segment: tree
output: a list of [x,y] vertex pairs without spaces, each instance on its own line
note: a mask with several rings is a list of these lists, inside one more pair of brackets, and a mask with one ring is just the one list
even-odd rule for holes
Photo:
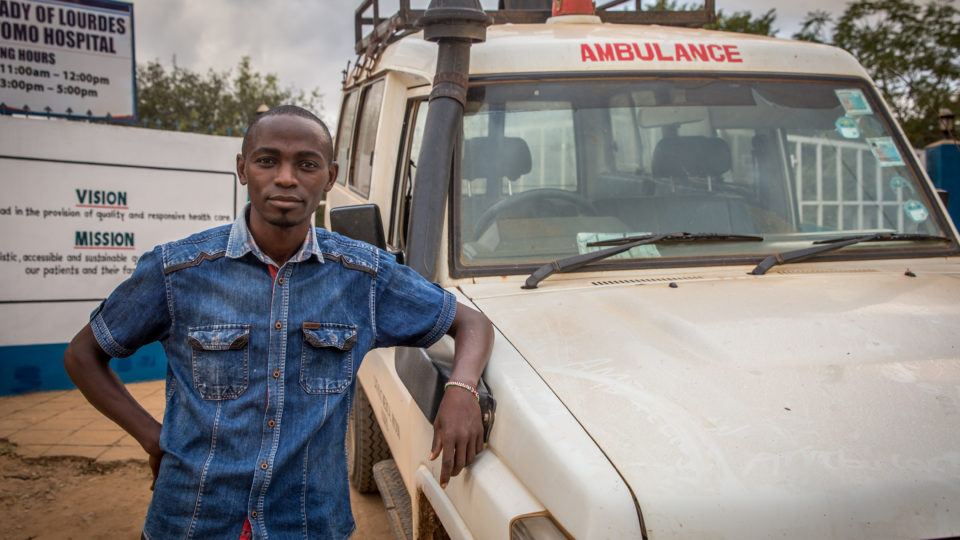
[[819,43],[825,43],[830,40],[826,35],[826,29],[832,21],[832,16],[829,12],[821,10],[817,10],[808,13],[802,23],[801,29],[793,35],[794,39]]
[[837,19],[830,37],[826,37],[826,28],[833,20],[825,12],[810,12],[793,38],[829,43],[842,48],[854,55],[867,70],[883,94],[913,144],[921,147],[940,138],[937,121],[940,108],[958,109],[960,88],[960,10],[947,0],[935,0],[921,5],[911,0],[856,0],[848,4],[843,14]]
[[706,26],[707,29],[771,36],[775,36],[779,31],[773,25],[776,19],[776,9],[771,9],[755,18],[751,12],[747,11],[740,11],[734,12],[730,15],[726,15],[721,8],[717,13],[717,22]]
[[[717,11],[717,21],[704,27],[708,29],[761,35],[774,36],[779,32],[773,26],[777,16],[774,8],[755,18],[751,11],[737,11],[727,16],[722,9]],[[699,9],[703,9],[703,4],[682,3],[677,0],[656,0],[643,6],[643,10],[652,11],[663,10],[672,11],[687,11]]]
[[321,94],[316,88],[309,93],[281,87],[275,74],[263,75],[253,70],[249,57],[243,57],[234,69],[220,72],[211,69],[203,74],[176,66],[167,71],[157,60],[137,67],[138,114],[141,124],[148,128],[226,135],[241,135],[261,104],[272,107],[282,104],[295,104],[320,114],[322,110]]

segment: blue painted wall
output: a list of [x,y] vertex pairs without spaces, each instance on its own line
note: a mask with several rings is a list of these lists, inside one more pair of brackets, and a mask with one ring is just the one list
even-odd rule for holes
[[925,149],[926,153],[927,172],[936,187],[946,190],[949,195],[947,210],[955,224],[960,225],[960,147],[956,141],[940,141],[929,146]]
[[[66,342],[55,344],[0,346],[0,396],[13,395],[39,391],[70,389],[75,388],[63,367],[63,355],[67,346]],[[128,358],[111,360],[111,366],[123,382],[133,382],[163,379],[166,373],[166,358],[162,348],[158,341],[142,348]]]

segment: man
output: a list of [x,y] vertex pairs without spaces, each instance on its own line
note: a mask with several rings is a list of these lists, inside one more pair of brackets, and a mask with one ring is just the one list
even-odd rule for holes
[[[112,293],[68,346],[64,364],[72,379],[92,404],[133,436],[148,453],[156,488],[144,525],[144,538],[238,538],[240,534],[276,538],[344,538],[353,531],[343,447],[346,422],[358,365],[369,348],[402,345],[425,347],[449,333],[457,342],[452,380],[463,386],[448,386],[436,418],[432,460],[442,453],[441,485],[460,472],[482,448],[482,428],[475,390],[492,345],[492,326],[482,314],[457,303],[452,294],[428,282],[383,251],[310,225],[323,193],[332,189],[338,171],[328,130],[317,117],[298,107],[282,106],[260,115],[249,127],[236,163],[240,182],[248,187],[250,204],[233,225],[211,229],[143,254],[133,275]],[[162,426],[137,404],[108,367],[109,358],[128,356],[142,345],[161,340],[168,358],[167,403]]]

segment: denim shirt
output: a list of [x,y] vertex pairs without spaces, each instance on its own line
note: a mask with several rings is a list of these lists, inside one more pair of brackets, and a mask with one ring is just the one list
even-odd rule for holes
[[457,304],[452,295],[395,261],[393,256],[372,246],[320,229],[311,229],[300,251],[280,268],[274,281],[265,265],[274,263],[256,247],[242,215],[233,225],[216,228],[156,248],[139,259],[136,271],[93,312],[91,326],[99,344],[111,357],[125,357],[147,343],[160,340],[167,355],[166,407],[160,441],[164,456],[143,531],[147,538],[237,538],[247,517],[256,538],[345,538],[353,531],[344,448],[345,432],[357,369],[366,352],[375,347],[408,346],[427,347],[442,337],[452,324]]

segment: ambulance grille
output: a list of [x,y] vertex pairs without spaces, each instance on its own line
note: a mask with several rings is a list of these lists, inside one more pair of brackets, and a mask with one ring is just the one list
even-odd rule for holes
[[653,283],[666,283],[678,281],[703,279],[703,276],[697,275],[683,275],[681,276],[675,276],[640,278],[616,279],[597,281],[592,281],[590,285],[597,286],[604,286]]

